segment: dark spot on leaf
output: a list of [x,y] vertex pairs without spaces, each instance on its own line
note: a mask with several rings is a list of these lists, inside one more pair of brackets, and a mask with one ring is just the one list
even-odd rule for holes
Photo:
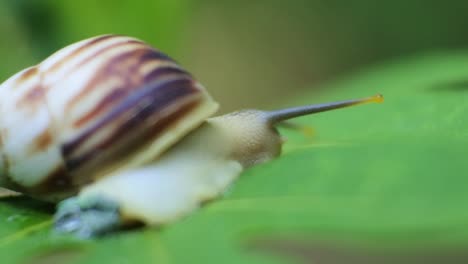
[[468,92],[468,80],[457,80],[459,81],[454,81],[441,83],[433,85],[434,86],[429,87],[428,91],[433,92]]
[[79,259],[85,252],[85,248],[81,246],[72,246],[68,245],[62,247],[45,250],[39,253],[37,253],[30,257],[27,258],[21,263],[26,264],[48,264],[76,263]]
[[468,263],[468,251],[464,248],[454,248],[450,249],[432,248],[405,249],[401,248],[397,249],[358,246],[354,244],[339,242],[328,242],[289,238],[277,237],[264,238],[252,240],[246,245],[250,251],[261,252],[293,260],[299,263],[330,264],[370,264],[374,263],[385,264],[397,263],[402,264],[442,264],[446,263],[455,264],[459,264]]

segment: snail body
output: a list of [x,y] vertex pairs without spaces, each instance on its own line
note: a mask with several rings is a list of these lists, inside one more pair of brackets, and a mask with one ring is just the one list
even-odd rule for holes
[[382,97],[375,97],[272,111],[244,110],[217,117],[211,117],[219,107],[203,86],[168,56],[139,40],[125,36],[105,35],[77,42],[60,50],[36,66],[25,69],[7,80],[0,87],[0,185],[39,199],[60,202],[55,219],[58,230],[85,236],[92,236],[135,221],[151,224],[164,224],[188,214],[205,201],[215,198],[225,190],[245,168],[268,161],[280,155],[282,140],[275,127],[278,122],[298,116],[373,101],[380,101]]

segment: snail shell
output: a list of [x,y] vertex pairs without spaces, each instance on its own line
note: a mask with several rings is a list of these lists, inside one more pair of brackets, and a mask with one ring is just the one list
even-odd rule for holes
[[94,180],[111,171],[139,165],[155,159],[168,148],[214,113],[218,107],[204,88],[170,58],[161,52],[134,38],[112,35],[104,35],[75,43],[57,52],[36,66],[25,69],[4,82],[0,87],[0,185],[41,198],[68,195],[77,191],[79,187]]

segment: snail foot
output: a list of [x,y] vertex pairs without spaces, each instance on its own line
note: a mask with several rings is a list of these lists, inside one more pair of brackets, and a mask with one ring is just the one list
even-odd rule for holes
[[119,205],[115,202],[101,196],[94,196],[92,197],[75,197],[69,198],[59,203],[54,219],[54,227],[57,232],[71,234],[77,237],[86,239],[102,235],[118,228],[121,222],[119,211]]

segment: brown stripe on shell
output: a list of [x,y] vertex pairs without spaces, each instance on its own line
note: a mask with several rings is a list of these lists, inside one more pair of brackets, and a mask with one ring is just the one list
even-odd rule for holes
[[[99,86],[100,83],[109,79],[113,77],[113,76],[117,76],[124,81],[124,86],[130,86],[130,75],[135,74],[135,72],[130,70],[130,64],[124,60],[135,58],[139,54],[145,52],[145,49],[139,48],[140,49],[135,49],[125,52],[114,57],[107,61],[102,68],[98,70],[94,73],[94,77],[90,79],[86,86],[82,88],[78,94],[71,100],[67,106],[67,110],[73,108],[77,104],[81,103],[82,99],[92,90]],[[117,67],[119,64],[121,68],[124,64],[126,67],[125,72],[121,73],[117,71]]]
[[25,81],[33,77],[35,77],[35,73],[36,75],[38,71],[37,67],[31,67],[27,69],[21,74],[21,75],[19,79],[17,79],[17,82],[20,82]]
[[28,153],[32,154],[43,151],[50,147],[50,146],[53,142],[53,136],[50,131],[51,130],[47,129],[44,131],[34,139],[28,149]]
[[120,48],[123,46],[131,44],[141,44],[141,48],[146,47],[146,45],[140,41],[136,40],[125,40],[127,41],[119,42],[115,43],[109,46],[103,47],[104,48],[98,50],[94,53],[90,55],[86,58],[81,61],[76,67],[84,67],[84,65],[95,59],[99,59],[99,55],[106,52],[109,52],[110,49],[115,49]]
[[[123,46],[131,44],[137,44],[141,45],[141,48],[152,48],[140,40],[139,40],[126,37],[118,35],[103,35],[105,36],[98,37],[87,43],[79,47],[72,51],[72,53],[67,55],[62,58],[58,62],[47,69],[46,71],[50,73],[57,70],[67,62],[78,56],[82,53],[86,52],[86,48],[87,49],[93,48],[94,45],[99,45],[102,41],[114,38],[121,40],[108,46],[104,46],[91,54],[89,54],[85,57],[81,58],[79,62],[62,75],[64,77],[68,76],[75,69],[81,67],[86,67],[86,64],[96,59],[100,59],[99,56],[104,53],[110,50],[120,48]],[[58,79],[53,82],[60,82],[61,78]],[[48,83],[49,86],[53,85],[53,83]]]
[[[17,89],[21,88],[23,83],[28,81],[30,79],[36,77],[36,75],[38,71],[37,67],[30,67],[26,69],[25,69],[16,75],[16,79],[14,76],[13,84],[8,85],[9,89]],[[0,81],[0,85],[4,85],[1,83]]]
[[[80,127],[91,121],[96,118],[99,114],[103,113],[106,109],[114,105],[120,101],[131,92],[130,90],[136,87],[131,87],[132,85],[131,81],[127,80],[125,86],[127,87],[121,87],[115,88],[98,103],[95,108],[94,108],[78,120],[74,122],[73,127]],[[159,67],[155,69],[149,73],[145,75],[143,81],[138,83],[148,83],[156,81],[158,79],[166,78],[174,74],[184,74],[190,76],[186,71],[176,66],[169,66],[165,67]]]
[[[82,165],[85,160],[81,158],[77,158],[75,153],[83,143],[92,138],[93,134],[107,125],[113,125],[120,117],[126,118],[107,139],[97,146],[93,146],[88,152],[92,152],[105,149],[119,141],[125,133],[144,123],[154,116],[159,117],[164,109],[175,105],[180,102],[185,98],[189,98],[200,91],[193,85],[192,79],[178,79],[174,80],[159,81],[145,85],[145,87],[128,96],[124,101],[117,106],[106,116],[76,139],[62,146],[62,152],[64,157],[67,162],[67,167],[72,170]],[[159,124],[156,119],[155,124]],[[80,156],[87,156],[86,154]]]
[[65,57],[62,58],[48,68],[48,71],[55,71],[67,62],[71,60],[90,47],[110,38],[113,38],[117,36],[111,35],[102,35],[104,36],[97,37],[93,39],[81,46],[72,51],[72,52]]
[[[119,42],[113,44],[102,48],[84,58],[76,65],[72,68],[71,68],[66,72],[61,75],[65,77],[69,75],[75,69],[81,67],[86,67],[86,64],[91,62],[95,59],[99,59],[99,55],[105,52],[107,52],[111,49],[115,49],[120,48],[123,46],[131,44],[141,44],[143,48],[146,45],[140,41],[130,39],[125,41]],[[67,56],[60,59],[62,65],[67,61],[71,60],[73,59]],[[53,69],[47,69],[47,72],[52,73],[53,71],[58,69],[58,67],[57,67]],[[54,82],[59,82],[63,79],[60,78],[56,80]],[[49,87],[53,85],[53,83],[49,83]],[[84,48],[83,50],[80,52],[84,52]]]
[[142,61],[153,60],[164,60],[171,61],[175,63],[177,63],[176,61],[164,53],[147,46],[149,48],[155,52],[145,54],[141,59]]
[[44,103],[44,98],[45,92],[42,86],[38,83],[37,82],[36,86],[32,87],[23,97],[19,99],[16,105],[19,108],[26,108],[24,107],[30,108]]
[[[72,175],[76,175],[75,179],[83,180],[82,175],[88,175],[87,171],[94,171],[93,168],[101,169],[107,165],[114,164],[119,164],[125,161],[132,153],[135,153],[144,146],[151,142],[160,135],[184,119],[187,114],[197,108],[200,103],[200,100],[192,100],[172,114],[163,118],[154,126],[146,130],[135,130],[132,135],[128,135],[116,144],[110,139],[105,144],[111,147],[105,151],[98,148],[85,154],[67,161],[67,165],[71,167],[71,171]],[[94,179],[86,179],[88,182]],[[90,173],[88,177],[93,177]],[[127,133],[122,130],[121,132]]]
[[183,74],[189,76],[191,76],[188,72],[184,70],[177,66],[161,66],[163,67],[158,67],[154,69],[144,76],[144,80],[143,81],[144,83],[148,83],[153,81],[164,76],[165,76],[173,74]]
[[122,88],[115,88],[98,103],[95,108],[94,108],[76,121],[74,122],[73,126],[76,127],[80,127],[84,125],[89,122],[90,122],[106,109],[111,106],[115,104],[116,101],[125,96],[128,92],[126,89]]
[[35,112],[38,108],[43,106],[45,99],[45,92],[44,88],[41,84],[41,78],[39,70],[35,66],[22,73],[17,82],[17,87],[18,87],[29,81],[33,81],[23,85],[28,85],[22,88],[26,88],[28,90],[22,96],[22,97],[17,99],[16,106],[19,109],[23,110],[27,110],[31,112]]
[[[116,87],[113,89],[121,89],[122,91],[112,97],[112,101],[107,100],[108,103],[100,107],[101,111],[95,111],[94,117],[107,107],[111,106],[111,102],[117,102],[124,98],[131,90],[141,87],[144,82],[145,84],[144,77],[138,70],[151,58],[151,62],[158,58],[161,60],[166,60],[167,56],[161,53],[147,47],[147,46],[143,46],[120,54],[110,59],[105,64],[105,66],[98,70],[94,75],[94,76],[88,83],[73,99],[67,106],[67,110],[71,109],[77,104],[92,90],[99,86],[99,84],[113,77],[116,77],[122,80],[121,87]],[[78,127],[78,123],[82,125],[84,124],[84,120],[80,120],[74,125]],[[149,53],[153,56],[148,56]],[[85,119],[90,120],[90,117]]]

